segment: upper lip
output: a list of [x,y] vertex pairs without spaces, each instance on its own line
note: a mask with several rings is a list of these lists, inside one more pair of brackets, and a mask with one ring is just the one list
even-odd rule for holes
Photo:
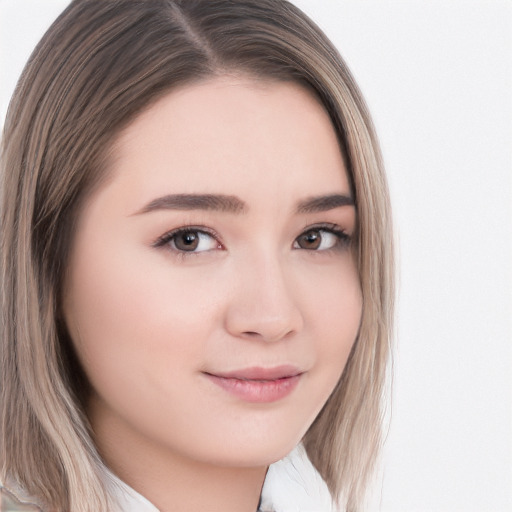
[[204,372],[213,376],[230,379],[271,381],[280,379],[294,377],[304,372],[294,365],[281,365],[267,368],[263,367],[251,367],[225,372]]

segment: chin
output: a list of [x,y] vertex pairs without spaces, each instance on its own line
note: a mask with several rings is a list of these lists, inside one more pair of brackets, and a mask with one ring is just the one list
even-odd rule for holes
[[302,435],[296,435],[281,436],[278,434],[270,437],[266,431],[256,439],[246,439],[237,441],[233,439],[226,439],[225,443],[221,444],[221,453],[212,454],[210,462],[214,464],[222,466],[245,467],[260,467],[267,466],[283,458],[294,449],[297,444],[301,441]]

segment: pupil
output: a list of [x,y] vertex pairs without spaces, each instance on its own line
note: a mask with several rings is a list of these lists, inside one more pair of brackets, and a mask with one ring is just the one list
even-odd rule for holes
[[185,244],[186,245],[192,245],[196,241],[196,237],[194,233],[185,233],[183,237],[183,241]]

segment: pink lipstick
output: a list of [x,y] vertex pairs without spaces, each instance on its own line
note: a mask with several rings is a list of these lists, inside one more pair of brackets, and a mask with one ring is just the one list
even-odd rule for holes
[[296,367],[287,365],[270,368],[252,367],[228,372],[216,373],[210,373],[206,372],[205,375],[214,383],[229,393],[247,402],[262,403],[274,402],[284,398],[290,394],[296,387],[303,373],[303,372]]

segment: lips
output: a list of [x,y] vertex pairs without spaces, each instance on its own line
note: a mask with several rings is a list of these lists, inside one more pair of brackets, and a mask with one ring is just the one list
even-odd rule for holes
[[282,399],[291,394],[296,387],[304,373],[298,368],[289,364],[270,368],[254,367],[225,372],[215,373],[211,373],[205,372],[206,377],[212,382],[231,395],[244,401],[256,403],[263,403],[274,402]]
[[268,381],[292,377],[302,373],[300,369],[291,365],[283,365],[270,368],[254,367],[226,372],[216,373],[212,374],[223,378],[231,379],[248,380]]

